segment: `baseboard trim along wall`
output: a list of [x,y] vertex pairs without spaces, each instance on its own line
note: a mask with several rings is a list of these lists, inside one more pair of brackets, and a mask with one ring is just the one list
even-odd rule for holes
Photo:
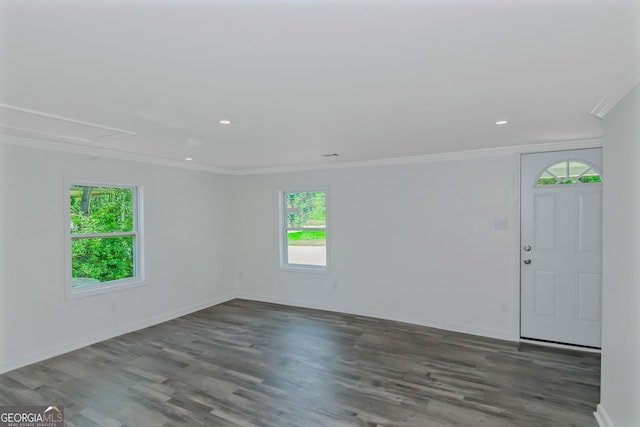
[[375,318],[413,324],[428,327],[450,331],[510,341],[518,341],[520,337],[514,337],[512,331],[475,327],[467,325],[447,322],[427,321],[418,320],[399,315],[382,313],[358,308],[320,304],[312,302],[267,296],[249,293],[239,293],[236,298],[255,301],[285,305],[303,308],[308,308],[341,313]]
[[615,427],[615,426],[608,415],[602,404],[598,404],[596,412],[594,412],[594,415],[600,427]]
[[575,345],[562,344],[522,338],[519,341],[523,343],[531,344],[546,347],[562,349],[585,352],[588,353],[601,354],[601,349],[583,347]]
[[406,317],[349,307],[333,306],[306,301],[286,299],[254,294],[242,293],[238,294],[229,294],[216,298],[208,300],[180,309],[159,315],[117,328],[74,341],[55,346],[23,358],[0,362],[0,374],[54,357],[112,338],[162,323],[185,315],[229,301],[237,298],[263,302],[349,314],[389,320],[480,336],[510,341],[518,341],[517,337],[513,337],[510,331],[497,330],[486,328],[471,327],[467,325],[444,322],[430,321],[422,321]]
[[0,374],[67,353],[102,341],[142,329],[162,323],[179,317],[235,299],[235,295],[231,294],[203,301],[193,305],[132,323],[127,325],[84,338],[52,347],[26,357],[2,362],[0,362]]

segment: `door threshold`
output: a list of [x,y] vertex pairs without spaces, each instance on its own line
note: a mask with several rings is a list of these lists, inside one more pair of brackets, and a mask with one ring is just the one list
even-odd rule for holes
[[550,341],[541,340],[525,338],[521,337],[519,342],[529,344],[561,349],[580,351],[585,352],[592,353],[601,354],[601,349],[599,348],[567,344]]

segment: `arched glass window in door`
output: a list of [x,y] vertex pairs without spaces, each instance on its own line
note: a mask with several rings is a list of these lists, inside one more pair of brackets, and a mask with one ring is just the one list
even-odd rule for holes
[[542,174],[538,177],[537,186],[547,186],[564,185],[601,183],[602,181],[598,172],[591,166],[582,162],[569,160],[557,163],[545,169]]

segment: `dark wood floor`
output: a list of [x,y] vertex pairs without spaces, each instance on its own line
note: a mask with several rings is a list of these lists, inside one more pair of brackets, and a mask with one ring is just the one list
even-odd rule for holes
[[600,359],[598,355],[517,344],[377,319],[240,300],[234,300],[160,325],[132,333],[8,373],[0,376],[0,404],[65,405],[66,426],[384,426],[492,426],[597,426],[592,413],[599,399]]

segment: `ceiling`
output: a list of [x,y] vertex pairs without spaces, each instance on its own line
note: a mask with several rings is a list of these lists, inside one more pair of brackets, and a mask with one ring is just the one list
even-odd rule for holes
[[[121,0],[64,1],[0,0],[0,133],[63,144],[143,154],[177,161],[235,170],[371,160],[601,137],[601,122],[589,113],[640,51],[640,2],[636,0],[524,0],[520,1],[440,0],[216,0]],[[497,120],[509,120],[507,125],[495,125]],[[232,120],[230,125],[219,124],[220,119]]]

